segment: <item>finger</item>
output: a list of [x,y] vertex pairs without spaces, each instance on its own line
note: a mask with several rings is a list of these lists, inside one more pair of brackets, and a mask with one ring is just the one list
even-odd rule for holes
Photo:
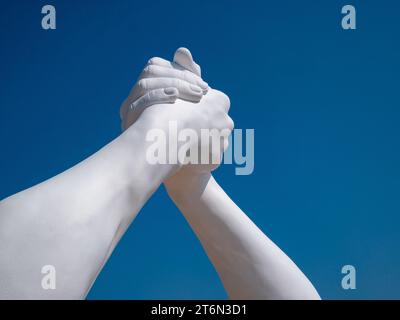
[[174,62],[171,62],[162,58],[158,57],[154,57],[150,59],[149,59],[148,63],[147,61],[146,67],[152,65],[154,65],[171,69],[183,70],[187,70],[185,68]]
[[186,48],[181,47],[176,50],[173,61],[181,66],[186,69],[201,77],[201,69],[199,65],[194,62],[191,52]]
[[164,67],[173,69],[174,67],[173,63],[169,61],[159,57],[152,57],[154,58],[149,59],[146,66],[151,65],[156,65]]
[[149,65],[144,68],[142,73],[141,78],[175,78],[179,79],[184,80],[192,84],[194,84],[200,87],[204,90],[208,89],[208,84],[204,81],[198,76],[191,72],[187,70],[179,70],[157,65]]
[[210,102],[217,106],[222,108],[227,114],[230,108],[230,100],[228,96],[224,93],[218,90],[210,88],[204,98],[210,100]]
[[157,89],[148,92],[130,104],[123,120],[123,128],[125,129],[135,122],[143,111],[147,108],[155,104],[170,103],[174,103],[178,97],[178,90],[175,88],[169,87],[167,88]]
[[199,65],[194,62],[192,58],[188,59],[189,58],[185,58],[185,52],[180,51],[185,50],[189,51],[189,54],[191,58],[191,54],[190,51],[184,48],[181,48],[176,51],[180,50],[177,55],[177,60],[181,62],[183,64],[178,63],[175,61],[171,62],[165,59],[158,57],[154,57],[148,60],[146,66],[152,65],[156,65],[168,68],[182,70],[188,70],[193,73],[200,77],[201,77],[201,69]]
[[[137,90],[134,92],[139,96],[144,95],[146,92],[157,89],[171,87],[178,89],[179,94],[179,98],[190,101],[195,102],[199,102],[203,95],[203,90],[198,86],[190,83],[184,80],[173,78],[149,78],[145,79],[141,79],[137,84]],[[131,99],[135,101],[135,98]]]
[[[179,48],[175,53],[173,62],[171,62],[162,58],[156,57],[151,58],[148,62],[147,66],[155,65],[157,66],[161,66],[166,68],[184,71],[188,71],[196,75],[201,78],[201,69],[199,65],[195,63],[189,50],[185,48]],[[205,82],[199,86],[203,88],[203,93],[207,92],[209,88],[208,84]],[[206,86],[204,89],[204,83]]]

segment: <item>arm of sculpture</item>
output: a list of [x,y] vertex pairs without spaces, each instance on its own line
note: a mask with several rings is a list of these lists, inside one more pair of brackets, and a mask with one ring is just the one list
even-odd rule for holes
[[[188,168],[184,169],[165,181],[165,185],[171,198],[182,212],[202,244],[207,254],[217,271],[230,298],[235,299],[320,299],[316,290],[307,278],[289,257],[260,230],[236,204],[227,195],[210,174],[197,172]],[[180,64],[200,76],[200,71],[190,67],[195,63],[187,59]]]
[[[235,299],[319,299],[319,295],[310,282],[289,257],[272,242],[226,194],[209,173],[204,172],[208,168],[213,168],[217,166],[193,166],[187,167],[165,181],[165,185],[170,196],[182,212],[201,242],[206,252],[218,273],[230,298]],[[193,60],[190,51],[181,49],[179,54],[175,55],[173,63],[194,73],[200,77],[200,68]],[[152,75],[157,78],[157,74]]]
[[183,214],[200,241],[203,247],[218,273],[228,294],[231,299],[320,299],[318,293],[307,278],[289,257],[270,240],[227,195],[210,174],[192,174],[182,171],[168,179],[165,184],[171,198]]
[[[200,128],[223,128],[229,125],[225,111],[225,96],[215,91],[207,94],[207,99],[197,94],[196,99],[202,101],[194,103],[176,99],[184,93],[193,94],[187,81],[173,82],[176,86],[163,88],[168,79],[164,79],[149,83],[153,85],[161,84],[148,92],[140,92],[141,105],[128,103],[128,110],[124,113],[128,118],[140,108],[141,117],[120,136],[92,156],[70,169],[44,182],[5,199],[0,204],[0,299],[73,299],[84,298],[98,274],[127,228],[140,209],[165,178],[177,172],[181,167],[179,163],[163,164],[150,164],[147,158],[147,150],[152,143],[147,135],[153,128],[168,134],[168,122],[173,121],[181,128],[191,128],[199,132]],[[54,266],[56,273],[56,290],[45,290],[42,286],[42,268],[49,265]],[[154,104],[149,102],[155,97],[165,104],[158,104],[146,109],[142,108]]]
[[[146,147],[144,143],[146,130],[153,125],[152,119],[143,117],[123,134],[90,157],[72,168],[48,180],[5,199],[0,204],[0,299],[76,299],[85,297],[94,280],[121,237],[142,206],[165,178],[174,170],[174,165],[150,166],[145,159]],[[55,266],[56,274],[56,290],[44,290],[40,284],[44,275],[40,272],[45,265]]]

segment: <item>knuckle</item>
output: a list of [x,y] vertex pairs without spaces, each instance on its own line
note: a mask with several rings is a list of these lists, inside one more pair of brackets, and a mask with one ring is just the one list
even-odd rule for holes
[[147,93],[145,96],[146,99],[151,100],[155,100],[157,97],[157,90],[153,90],[148,92]]
[[147,66],[146,69],[147,67],[147,72],[149,75],[153,75],[155,72],[157,68],[156,67],[153,63],[152,65]]
[[234,122],[232,118],[228,116],[227,117],[227,127],[230,128],[228,129],[232,131],[234,128]]
[[157,64],[157,62],[162,58],[157,57],[153,57],[148,60],[147,65],[152,65]]
[[223,104],[225,108],[229,110],[230,106],[231,102],[230,104],[230,99],[226,94],[222,93],[222,104]]
[[228,96],[224,93],[220,91],[216,90],[215,89],[215,93],[217,98],[219,102],[225,109],[229,109],[230,107],[230,100]]
[[149,66],[146,66],[143,70],[142,72],[142,76],[147,76],[149,72],[149,68],[150,70]]
[[155,72],[155,66],[153,65],[149,65],[147,66],[146,66],[144,70],[144,74],[147,76],[153,76]]
[[145,79],[141,79],[137,84],[139,88],[141,91],[145,91],[147,87],[147,81]]

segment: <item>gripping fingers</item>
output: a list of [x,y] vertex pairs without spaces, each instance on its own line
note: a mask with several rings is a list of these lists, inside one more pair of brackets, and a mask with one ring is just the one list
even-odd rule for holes
[[175,78],[179,79],[184,80],[190,83],[201,87],[204,92],[208,89],[208,84],[195,74],[187,70],[182,70],[174,69],[167,67],[156,65],[149,65],[144,68],[141,78]]
[[150,91],[132,103],[130,108],[132,111],[135,110],[143,111],[146,108],[154,104],[167,103],[173,103],[178,97],[178,90],[175,88],[169,87],[164,89],[158,89]]
[[181,66],[186,69],[201,77],[201,69],[199,65],[198,64],[194,62],[191,52],[186,48],[181,47],[176,50],[173,61]]
[[174,68],[173,64],[169,61],[159,57],[154,57],[150,59],[149,59],[147,63],[147,66],[151,65],[155,65],[170,68]]
[[[171,62],[162,58],[158,57],[154,57],[150,59],[149,59],[146,65],[147,66],[153,65],[179,70],[188,70],[193,73],[200,77],[201,77],[200,66],[193,62],[193,64],[198,66],[196,69],[195,67],[193,72],[191,69],[192,63],[189,63],[190,59],[184,58],[185,59],[178,58],[176,59],[182,63],[182,65],[178,62],[174,60],[175,61]],[[178,49],[177,52],[180,51],[180,52],[183,50]],[[180,53],[176,56],[179,57]],[[185,52],[184,50],[184,54],[185,56]],[[183,49],[185,48],[180,48]]]
[[148,79],[143,79],[139,81],[137,85],[138,91],[139,96],[143,95],[147,92],[156,89],[173,87],[177,89],[179,93],[179,98],[190,101],[195,102],[199,102],[203,95],[203,90],[199,86],[191,84],[184,80],[173,78],[146,78]]
[[137,120],[140,115],[144,110],[152,105],[157,104],[170,103],[174,103],[178,97],[179,93],[177,89],[172,87],[168,87],[164,89],[163,88],[152,90],[148,92],[130,104],[127,111],[126,115],[123,121],[122,126],[124,130],[126,129]]

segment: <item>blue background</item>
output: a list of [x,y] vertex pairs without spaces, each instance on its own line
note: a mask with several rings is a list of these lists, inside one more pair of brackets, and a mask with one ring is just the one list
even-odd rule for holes
[[[202,68],[204,79],[230,96],[232,104],[231,113],[237,128],[255,128],[255,172],[249,176],[234,176],[234,165],[224,165],[215,174],[216,178],[237,203],[267,235],[289,254],[316,286],[323,298],[400,298],[400,206],[399,89],[400,25],[398,1],[350,1],[357,8],[357,31],[341,29],[341,9],[348,1],[170,1],[1,1],[0,20],[0,199],[46,179],[74,165],[100,148],[120,133],[118,110],[146,61],[154,55],[170,59],[178,46],[189,47]],[[161,188],[146,205],[120,243],[89,294],[88,299],[109,298],[209,298],[224,299],[226,295],[216,273],[186,222]],[[41,30],[41,7],[49,3],[55,5],[57,12],[57,30]],[[348,263],[357,268],[357,290],[341,289],[341,267]]]

